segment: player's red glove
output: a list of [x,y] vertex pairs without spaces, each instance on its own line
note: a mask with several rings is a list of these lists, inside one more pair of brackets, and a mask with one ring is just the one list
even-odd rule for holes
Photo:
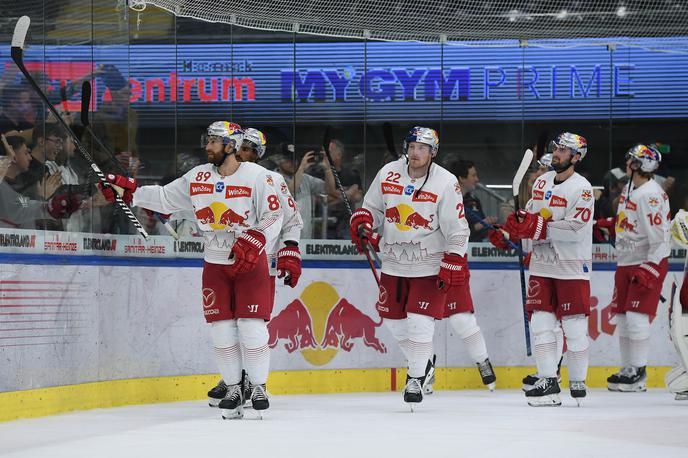
[[438,276],[438,288],[443,289],[453,286],[461,286],[466,284],[470,276],[466,255],[462,256],[454,253],[445,253],[440,265],[440,270]]
[[256,267],[264,248],[266,241],[264,234],[256,230],[251,229],[244,232],[237,238],[231,251],[230,258],[234,260],[233,269],[235,273],[240,274],[246,273],[251,271]]
[[[502,250],[508,250],[512,248],[508,243],[506,237],[502,231],[502,226],[498,225],[494,225],[494,229],[490,229],[487,233],[488,238],[492,245]],[[513,243],[517,243],[519,239],[513,239],[509,233],[509,240]]]
[[277,262],[278,278],[284,278],[284,284],[294,288],[297,284],[302,271],[301,264],[301,255],[298,246],[291,244],[279,250],[277,257]]
[[47,208],[49,215],[55,219],[66,218],[80,208],[80,203],[76,195],[68,192],[53,196],[48,202]]
[[106,179],[112,186],[103,185],[102,183],[98,183],[98,187],[109,202],[115,202],[116,200],[115,193],[119,191],[112,187],[113,186],[120,188],[122,190],[121,195],[123,200],[127,205],[131,205],[134,191],[137,189],[137,183],[135,179],[119,175],[107,174]]
[[364,208],[360,208],[353,212],[350,221],[350,234],[353,244],[357,246],[359,253],[364,253],[364,243],[368,243],[377,253],[379,250],[379,245],[380,235],[374,232],[372,227],[373,223],[373,217],[371,212]]
[[637,266],[633,273],[632,282],[637,284],[642,288],[649,290],[651,290],[657,287],[659,282],[660,274],[659,266],[657,264],[650,262],[646,262]]
[[506,221],[505,230],[510,234],[510,238],[517,239],[524,239],[541,240],[546,238],[547,230],[547,222],[543,217],[538,214],[529,213],[523,210],[518,210],[518,218],[516,214],[510,214]]

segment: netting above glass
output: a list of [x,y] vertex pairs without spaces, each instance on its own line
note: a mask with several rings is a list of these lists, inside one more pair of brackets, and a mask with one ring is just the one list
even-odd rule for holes
[[688,1],[598,0],[582,1],[560,0],[542,1],[506,0],[484,1],[382,0],[309,0],[129,0],[133,9],[142,9],[147,4],[156,5],[178,16],[192,17],[206,21],[229,23],[251,28],[351,38],[365,38],[378,40],[435,42],[454,41],[561,39],[615,37],[625,38],[686,36],[688,29]]

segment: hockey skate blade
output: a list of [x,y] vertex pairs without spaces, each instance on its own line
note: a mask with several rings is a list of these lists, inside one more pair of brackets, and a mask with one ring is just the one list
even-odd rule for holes
[[629,393],[636,392],[645,392],[647,391],[645,382],[638,382],[640,383],[628,384],[618,384],[618,391],[621,392]]
[[242,419],[244,416],[244,412],[242,407],[240,407],[236,409],[221,409],[221,414],[223,419],[226,420],[235,420]]
[[220,401],[223,399],[220,399],[208,398],[208,403],[210,407],[218,408]]
[[490,392],[494,392],[496,388],[496,383],[494,382],[487,385],[486,386],[487,388]]
[[561,406],[561,400],[559,394],[553,394],[540,397],[531,397],[527,398],[529,405],[533,407],[552,407]]
[[619,389],[619,384],[613,383],[608,383],[608,390],[614,392],[618,392],[622,391]]
[[679,393],[676,393],[675,398],[676,401],[688,401],[688,392],[683,392]]

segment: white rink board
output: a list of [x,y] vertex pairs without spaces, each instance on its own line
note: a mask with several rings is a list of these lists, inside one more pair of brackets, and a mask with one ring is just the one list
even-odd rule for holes
[[[215,372],[208,330],[203,317],[200,296],[201,268],[65,265],[58,266],[6,264],[1,266],[3,324],[0,345],[0,391],[11,391],[104,380],[211,373]],[[278,286],[271,331],[288,332],[279,314],[294,300],[303,305],[310,315],[316,345],[322,345],[322,334],[329,309],[318,305],[312,298],[334,297],[336,301],[343,299],[368,316],[345,322],[342,326],[356,329],[357,323],[368,323],[371,335],[386,347],[386,353],[364,344],[364,338],[354,337],[347,352],[337,340],[334,347],[287,351],[288,339],[279,339],[272,352],[272,370],[403,367],[402,357],[390,333],[382,326],[373,326],[378,319],[374,307],[378,292],[369,270],[360,268],[342,269],[305,269],[297,288]],[[471,286],[479,322],[484,332],[492,361],[497,366],[520,366],[534,364],[525,354],[518,270],[477,270],[472,271]],[[457,367],[472,366],[460,341],[445,322],[438,322],[435,345],[439,366]],[[650,364],[667,366],[676,363],[675,353],[668,339],[666,303],[661,304],[651,338]],[[618,360],[617,339],[602,332],[591,344],[591,365],[616,365]],[[593,274],[592,294],[600,303],[593,316],[600,323],[601,309],[610,302],[614,272],[603,271]]]

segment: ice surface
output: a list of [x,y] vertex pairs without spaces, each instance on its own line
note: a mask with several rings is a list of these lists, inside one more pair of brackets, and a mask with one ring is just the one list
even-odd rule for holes
[[562,394],[563,406],[558,408],[534,408],[527,406],[523,393],[512,390],[494,392],[476,391],[437,392],[429,397],[412,413],[402,401],[400,393],[377,393],[281,396],[272,396],[272,407],[261,422],[253,410],[247,410],[245,420],[222,421],[218,411],[202,401],[136,406],[71,413],[49,417],[0,423],[0,457],[165,457],[275,457],[432,457],[443,456],[481,458],[490,456],[509,457],[653,457],[688,456],[688,401],[677,402],[667,390],[652,390],[645,393],[613,393],[593,389],[579,409],[565,390]]

